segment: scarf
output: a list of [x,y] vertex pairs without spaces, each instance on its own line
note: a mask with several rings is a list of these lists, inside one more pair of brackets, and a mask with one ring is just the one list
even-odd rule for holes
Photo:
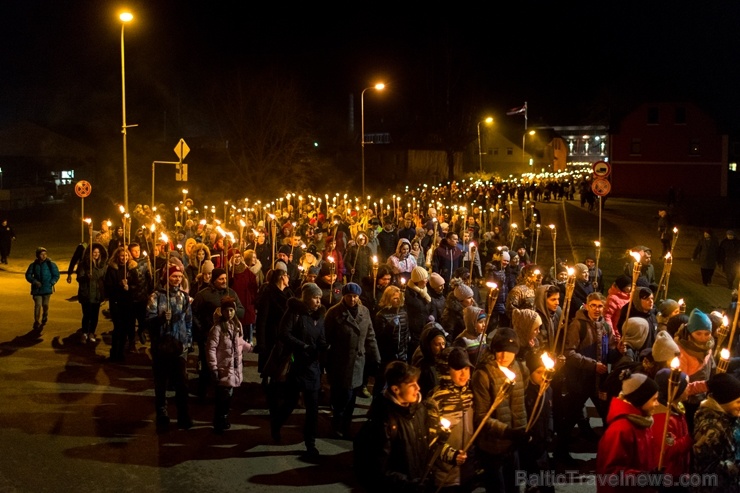
[[424,298],[427,303],[431,303],[431,298],[427,291],[426,285],[424,288],[420,288],[416,286],[416,285],[412,283],[408,283],[406,288],[411,288],[412,290],[416,292],[423,298]]

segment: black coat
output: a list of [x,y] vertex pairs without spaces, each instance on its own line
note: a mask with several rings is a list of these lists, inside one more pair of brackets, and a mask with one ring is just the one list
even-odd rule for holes
[[293,362],[288,376],[295,381],[301,389],[312,390],[318,390],[321,386],[321,368],[319,362],[319,357],[327,348],[324,325],[325,309],[322,305],[315,312],[309,312],[305,304],[299,298],[290,298],[287,302],[287,310],[280,321],[279,338],[291,349],[293,356]]

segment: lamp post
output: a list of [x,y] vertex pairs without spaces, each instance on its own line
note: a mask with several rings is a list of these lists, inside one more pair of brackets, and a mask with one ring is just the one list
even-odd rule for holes
[[364,93],[370,89],[382,90],[386,87],[384,83],[378,83],[373,86],[363,89],[361,93],[361,146],[362,154],[361,158],[362,162],[361,167],[362,165],[362,195],[365,196],[365,155],[364,151],[365,143],[364,118]]
[[489,125],[493,122],[493,117],[486,117],[484,121],[479,121],[477,124],[478,150],[479,164],[479,170],[482,174],[483,169],[482,160],[482,150],[481,141],[480,124],[485,123]]
[[133,19],[133,15],[129,12],[123,12],[118,16],[122,23],[121,28],[121,65],[122,87],[122,124],[123,146],[123,175],[124,197],[124,208],[129,211],[128,192],[127,165],[127,134],[126,113],[125,80],[125,67],[124,44],[124,30],[125,24]]
[[528,132],[526,132],[526,127],[523,135],[522,150],[523,165],[524,164],[526,164],[525,146],[526,140],[526,135],[528,134],[533,136],[536,133],[535,130],[531,130]]

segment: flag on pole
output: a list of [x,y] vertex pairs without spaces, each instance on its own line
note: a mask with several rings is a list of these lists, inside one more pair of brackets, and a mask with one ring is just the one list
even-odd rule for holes
[[526,102],[524,105],[520,107],[516,107],[511,109],[506,112],[506,115],[510,115],[508,116],[522,114],[526,113],[527,107]]

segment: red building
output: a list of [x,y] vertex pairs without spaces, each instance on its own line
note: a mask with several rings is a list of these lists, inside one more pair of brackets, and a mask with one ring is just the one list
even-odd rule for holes
[[621,119],[610,129],[609,161],[612,166],[611,181],[613,194],[623,196],[666,196],[671,186],[678,193],[688,196],[727,197],[728,163],[728,136],[721,133],[712,117],[694,103],[644,103]]

